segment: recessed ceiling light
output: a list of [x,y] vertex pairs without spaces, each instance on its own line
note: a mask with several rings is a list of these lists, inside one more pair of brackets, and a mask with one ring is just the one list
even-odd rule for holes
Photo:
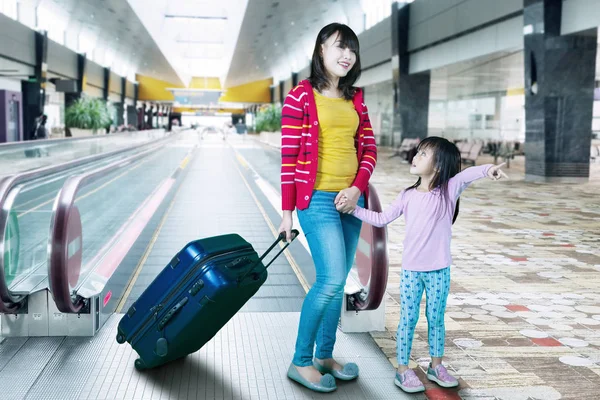
[[278,46],[278,42],[275,42],[274,45],[277,46]]
[[292,26],[296,24],[295,23],[294,21],[291,21],[291,24]]

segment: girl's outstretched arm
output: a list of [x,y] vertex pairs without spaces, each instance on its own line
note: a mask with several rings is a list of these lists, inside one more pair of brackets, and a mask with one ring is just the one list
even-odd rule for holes
[[352,214],[359,219],[365,222],[378,227],[382,227],[387,225],[402,215],[404,207],[404,191],[402,191],[390,206],[388,206],[384,212],[377,212],[365,209],[358,206],[355,209]]
[[462,192],[474,181],[487,177],[493,180],[498,180],[502,178],[508,178],[508,176],[500,169],[506,164],[504,163],[498,165],[490,164],[475,166],[467,168],[450,179],[448,185],[449,193],[454,195],[455,199],[459,197]]

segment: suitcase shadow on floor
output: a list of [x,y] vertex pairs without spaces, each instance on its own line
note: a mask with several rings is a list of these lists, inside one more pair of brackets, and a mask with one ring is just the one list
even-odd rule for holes
[[177,395],[177,398],[194,399],[213,399],[218,395],[219,398],[239,398],[231,389],[237,387],[240,383],[232,382],[233,378],[226,375],[228,367],[224,366],[222,367],[212,364],[211,360],[201,359],[195,354],[188,356],[153,369],[137,372],[140,374],[146,375],[147,379],[154,384],[154,393],[158,390],[164,394],[167,393],[171,396]]

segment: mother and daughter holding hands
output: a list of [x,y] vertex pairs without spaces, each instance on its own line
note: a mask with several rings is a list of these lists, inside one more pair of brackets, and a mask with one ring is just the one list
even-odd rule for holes
[[413,370],[407,367],[422,297],[425,290],[430,362],[426,377],[443,387],[457,387],[459,382],[442,365],[445,338],[444,317],[450,285],[451,245],[451,228],[458,215],[460,194],[471,182],[486,177],[496,180],[507,177],[501,169],[502,165],[482,165],[461,170],[461,156],[456,146],[444,138],[430,137],[421,140],[409,171],[418,179],[413,185],[403,190],[384,212],[378,213],[365,209],[368,199],[368,183],[377,162],[376,143],[361,89],[353,87],[361,72],[359,42],[355,33],[346,25],[334,23],[324,27],[318,34],[312,58],[310,77],[299,84],[288,93],[282,109],[281,186],[283,217],[279,231],[291,239],[292,213],[295,209],[309,246],[316,270],[316,281],[306,296],[302,307],[294,356],[288,371],[288,377],[314,391],[329,392],[336,390],[335,379],[350,380],[358,378],[359,368],[355,363],[339,364],[332,356],[341,312],[344,286],[353,262],[363,221],[376,226],[385,226],[404,214],[406,229],[403,250],[401,288],[401,310],[397,336],[397,352],[398,368],[394,383],[404,391],[412,393],[426,390]]

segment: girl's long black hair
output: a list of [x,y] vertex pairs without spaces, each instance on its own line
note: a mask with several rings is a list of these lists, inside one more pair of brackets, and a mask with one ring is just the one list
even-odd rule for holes
[[[417,148],[417,153],[423,150],[428,150],[434,153],[433,163],[435,174],[430,184],[429,192],[439,188],[441,197],[443,197],[446,207],[451,201],[448,191],[448,184],[449,180],[461,171],[461,157],[460,152],[455,144],[444,138],[432,136],[424,139],[420,142]],[[456,222],[459,212],[459,207],[460,199],[457,199],[454,212],[452,223]],[[416,183],[406,189],[407,190],[415,189],[421,184],[421,178],[419,178]],[[447,210],[448,206],[443,209]]]
[[348,48],[356,55],[356,61],[351,69],[346,76],[339,79],[338,88],[343,92],[343,97],[347,100],[352,100],[355,93],[356,89],[353,85],[359,78],[361,74],[361,68],[359,42],[358,38],[352,29],[346,25],[338,23],[332,23],[323,27],[317,36],[311,63],[311,73],[309,79],[311,86],[321,92],[329,87],[330,81],[322,57],[322,44],[334,34],[339,34],[340,45],[343,49]]

